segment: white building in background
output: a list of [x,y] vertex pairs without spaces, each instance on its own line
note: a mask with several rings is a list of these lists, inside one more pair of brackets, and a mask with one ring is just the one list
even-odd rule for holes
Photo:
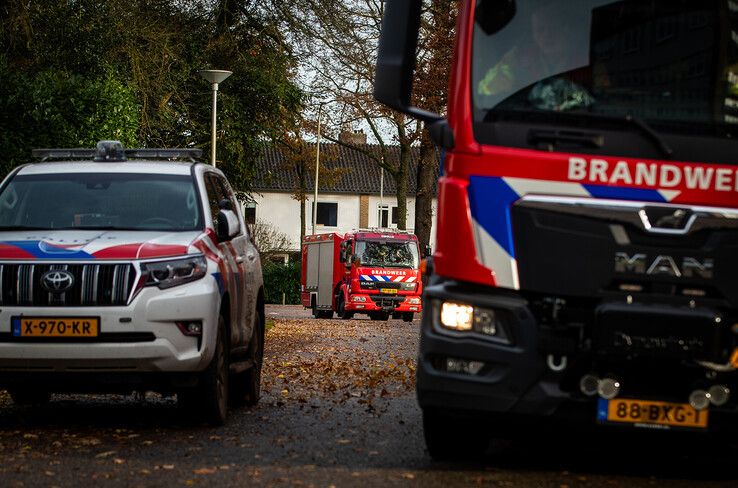
[[[318,208],[316,233],[345,233],[354,229],[373,227],[397,228],[398,211],[394,180],[385,172],[383,186],[381,171],[378,165],[364,153],[331,143],[322,143],[321,147],[322,163],[339,174],[328,186],[323,184],[324,179],[319,177]],[[267,147],[256,165],[256,172],[252,196],[254,201],[248,204],[245,213],[250,222],[266,222],[289,238],[291,246],[281,255],[285,260],[290,254],[299,252],[300,238],[300,202],[294,198],[299,179],[295,169],[289,167],[281,150],[274,147]],[[414,202],[418,149],[413,151],[413,160],[409,172],[407,207],[407,231],[413,232],[415,215]],[[308,193],[305,210],[306,234],[312,233],[313,177],[309,174],[305,176]],[[379,146],[366,144],[364,134],[348,134],[366,150],[376,153],[380,150]],[[437,200],[433,198],[433,226],[431,234],[431,248],[435,246],[435,217]],[[399,158],[399,147],[391,147],[390,151]],[[384,192],[380,194],[382,185]]]

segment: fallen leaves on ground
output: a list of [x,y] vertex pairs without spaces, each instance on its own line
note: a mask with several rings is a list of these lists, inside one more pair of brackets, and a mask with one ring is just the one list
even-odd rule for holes
[[398,321],[382,322],[363,320],[308,320],[277,320],[267,334],[265,365],[263,370],[262,385],[265,392],[271,394],[277,402],[292,402],[307,403],[317,398],[338,403],[354,400],[372,410],[374,399],[403,395],[414,388],[415,372],[415,351],[411,337],[418,333],[415,327]]

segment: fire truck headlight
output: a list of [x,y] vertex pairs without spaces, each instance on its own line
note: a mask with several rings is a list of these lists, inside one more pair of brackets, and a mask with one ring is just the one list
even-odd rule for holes
[[[440,307],[440,314],[436,315],[437,325],[442,329],[448,330],[452,333],[470,333],[488,337],[497,341],[507,344],[511,344],[509,331],[511,322],[510,313],[505,310],[500,310],[491,308],[473,307],[469,305],[452,302],[441,302]],[[434,309],[439,310],[436,304]]]
[[408,304],[413,305],[417,305],[421,303],[421,299],[418,297],[412,297],[407,300]]
[[364,296],[352,296],[351,301],[354,302],[366,302],[367,300],[368,299]]
[[441,308],[440,321],[442,326],[452,330],[463,331],[469,331],[472,329],[473,321],[473,307],[468,305],[449,302],[444,302]]

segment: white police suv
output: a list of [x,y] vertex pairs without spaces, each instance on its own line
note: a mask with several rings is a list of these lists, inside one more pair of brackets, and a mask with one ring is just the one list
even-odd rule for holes
[[190,149],[126,149],[117,141],[101,141],[95,149],[54,149],[33,151],[40,162],[16,168],[0,186],[0,389],[7,389],[17,404],[46,402],[52,392],[126,392],[151,390],[177,394],[179,402],[213,425],[225,421],[228,403],[255,404],[259,398],[264,336],[263,284],[259,256],[249,236],[239,205],[223,172],[196,160],[202,152]]

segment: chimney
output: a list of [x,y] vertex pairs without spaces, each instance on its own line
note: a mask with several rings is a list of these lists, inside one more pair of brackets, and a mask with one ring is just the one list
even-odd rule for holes
[[360,130],[352,131],[341,131],[339,136],[339,140],[347,144],[358,145],[365,145],[367,142],[367,137],[365,133]]

